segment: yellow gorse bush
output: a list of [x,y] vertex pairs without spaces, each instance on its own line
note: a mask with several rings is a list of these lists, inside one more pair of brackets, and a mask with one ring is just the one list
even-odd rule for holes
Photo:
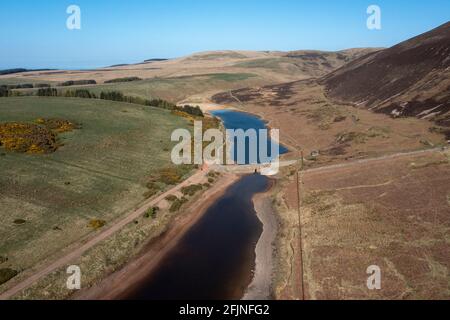
[[50,153],[56,151],[59,146],[57,142],[57,133],[67,132],[77,128],[79,128],[79,126],[69,121],[61,119],[47,119],[39,118],[33,123],[14,122],[0,123],[0,146],[2,146],[8,151],[33,154],[41,154]]

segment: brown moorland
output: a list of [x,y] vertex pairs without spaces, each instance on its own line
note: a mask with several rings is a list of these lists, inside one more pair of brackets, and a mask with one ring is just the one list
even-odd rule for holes
[[[450,295],[448,272],[450,257],[448,216],[450,212],[450,176],[448,151],[439,152],[435,147],[446,147],[445,128],[448,98],[447,80],[449,49],[447,25],[396,47],[366,55],[336,71],[324,80],[335,79],[336,88],[346,88],[344,97],[334,96],[328,82],[311,79],[229,91],[214,95],[211,100],[217,104],[225,104],[241,110],[257,114],[268,121],[270,127],[280,129],[281,141],[291,149],[291,154],[286,156],[299,159],[301,150],[304,155],[304,172],[297,166],[283,169],[273,193],[274,205],[278,213],[280,228],[276,244],[276,272],[274,276],[274,297],[285,299],[447,299]],[[380,85],[379,79],[393,79],[397,76],[401,78],[399,82],[410,95],[420,92],[428,95],[422,102],[431,97],[444,104],[433,110],[426,108],[420,110],[421,116],[406,111],[398,115],[373,109],[347,98],[366,93],[392,94],[392,101],[396,101],[398,89],[393,81]],[[369,291],[366,285],[367,277],[366,269],[372,265],[378,265],[382,271],[382,291]],[[417,77],[407,68],[421,69],[427,78],[439,74],[443,80],[438,86],[429,84],[430,91],[418,90],[424,85],[422,77]],[[371,65],[379,62],[375,57],[384,57],[383,61],[391,61],[391,68],[382,68],[375,78],[370,73]],[[422,64],[414,65],[417,61],[408,58],[425,50],[432,56],[423,58]],[[367,83],[363,93],[359,91],[358,79],[353,78],[352,71],[361,76],[360,81]],[[423,154],[415,151],[431,149]],[[392,90],[387,90],[390,83],[394,83]]]
[[387,49],[372,53],[353,61],[323,78],[320,83],[325,84],[327,95],[336,100],[350,103],[395,117],[408,117],[413,116],[423,119],[432,120],[447,133],[447,138],[450,140],[450,22],[435,29]]

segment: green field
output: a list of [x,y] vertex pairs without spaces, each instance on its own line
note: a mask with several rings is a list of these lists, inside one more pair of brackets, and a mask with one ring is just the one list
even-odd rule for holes
[[284,63],[291,63],[294,61],[293,60],[286,58],[264,58],[260,59],[242,62],[235,63],[237,64],[233,65],[237,67],[248,68],[265,68],[275,70],[280,70],[281,68],[281,64]]
[[[67,90],[86,89],[98,95],[103,91],[119,91],[126,95],[148,99],[161,98],[175,103],[193,95],[210,91],[222,91],[256,85],[265,84],[261,78],[254,74],[250,73],[215,73],[213,74],[175,77],[169,78],[156,78],[137,81],[105,84],[63,87],[57,89],[63,92]],[[36,93],[37,89],[22,89],[14,91],[25,93]],[[5,83],[12,84],[12,82],[5,81]],[[17,83],[25,83],[23,80]]]
[[[169,141],[173,129],[190,127],[188,121],[165,110],[123,103],[89,99],[21,97],[19,98],[0,98],[0,123],[14,121],[31,122],[39,118],[62,118],[81,124],[81,129],[59,135],[63,146],[53,153],[44,155],[32,155],[7,152],[0,147],[0,249],[0,255],[9,259],[0,267],[23,271],[54,254],[93,231],[88,225],[91,219],[104,220],[108,224],[143,201],[147,182],[150,176],[162,168],[171,166],[170,153],[173,143]],[[25,220],[24,224],[13,223],[18,219]]]
[[[228,89],[232,89],[242,86],[240,84],[258,76],[251,74],[242,74],[218,74],[191,76],[168,78],[157,78],[139,81],[88,86],[82,88],[87,88],[94,93],[99,94],[103,91],[121,91],[126,95],[147,98],[160,98],[175,102],[182,100],[191,95],[201,93],[210,90],[216,90],[219,88]],[[77,87],[71,87],[66,90],[74,89]]]

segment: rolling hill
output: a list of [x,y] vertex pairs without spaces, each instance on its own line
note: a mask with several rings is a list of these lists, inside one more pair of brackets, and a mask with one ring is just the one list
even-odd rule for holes
[[387,49],[376,52],[370,53],[353,61],[324,77],[320,82],[325,85],[327,95],[333,99],[388,114],[394,117],[415,116],[419,118],[433,120],[439,125],[445,127],[450,128],[450,22],[437,28]]
[[[136,64],[119,65],[91,70],[66,70],[34,71],[0,76],[0,82],[4,84],[15,83],[28,83],[32,81],[61,83],[69,80],[73,81],[90,79],[97,81],[99,90],[121,90],[127,94],[135,94],[128,91],[130,87],[139,86],[139,96],[154,97],[159,97],[176,102],[201,94],[203,98],[225,90],[232,90],[247,87],[263,86],[315,77],[321,77],[368,52],[372,52],[378,49],[351,49],[338,52],[306,51],[281,52],[277,51],[214,51],[197,53],[189,56],[170,60],[156,59]],[[114,84],[114,88],[109,87],[102,87],[105,82],[120,78],[138,77],[144,80],[140,82]]]

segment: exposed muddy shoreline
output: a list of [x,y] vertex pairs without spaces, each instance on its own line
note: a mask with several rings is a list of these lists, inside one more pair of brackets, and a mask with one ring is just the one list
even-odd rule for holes
[[277,229],[277,220],[273,210],[271,195],[275,181],[269,179],[270,183],[268,189],[263,193],[257,194],[253,197],[253,201],[256,213],[263,226],[263,231],[257,243],[255,250],[256,259],[255,260],[255,267],[253,280],[247,289],[245,294],[242,300],[267,300],[271,298],[272,290],[274,263],[274,243],[276,239]]

